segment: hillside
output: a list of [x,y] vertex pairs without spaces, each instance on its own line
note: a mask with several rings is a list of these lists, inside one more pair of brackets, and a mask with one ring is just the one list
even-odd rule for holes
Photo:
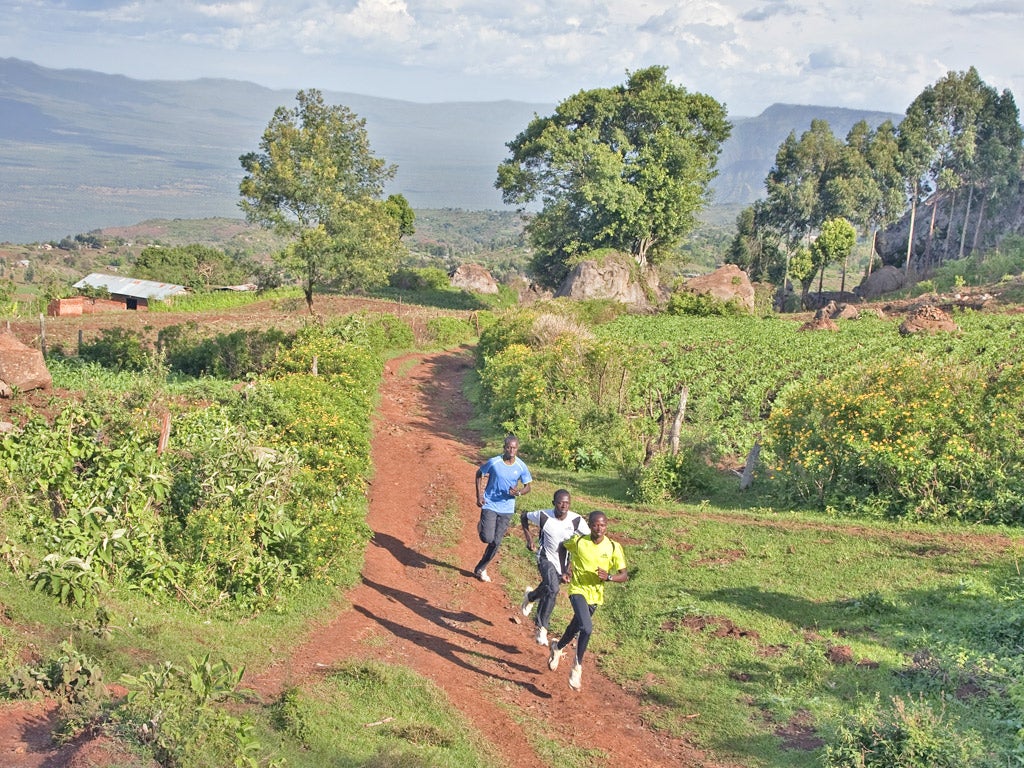
[[[18,59],[0,58],[0,240],[21,243],[52,240],[104,227],[125,226],[152,219],[238,217],[239,155],[254,149],[275,108],[293,104],[295,91],[267,89],[252,83],[213,79],[186,81],[143,81],[88,71],[47,69]],[[506,155],[505,143],[525,127],[535,114],[548,114],[554,105],[508,101],[422,104],[340,92],[324,92],[328,102],[344,104],[365,120],[374,151],[399,167],[390,192],[401,192],[415,209],[501,210],[504,206],[493,185],[497,166]],[[756,199],[779,144],[791,130],[802,132],[816,116],[828,119],[836,135],[844,135],[853,123],[864,118],[873,124],[900,116],[827,107],[775,105],[756,117],[734,116],[734,135],[724,146],[714,190],[715,203],[733,208]]]

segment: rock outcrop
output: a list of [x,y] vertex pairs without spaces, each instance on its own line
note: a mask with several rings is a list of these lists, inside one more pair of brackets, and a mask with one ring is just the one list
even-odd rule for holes
[[475,264],[461,264],[450,276],[450,285],[473,293],[486,294],[497,294],[499,289],[497,282],[486,268]]
[[52,385],[52,377],[45,364],[42,353],[25,345],[8,332],[0,332],[0,396],[9,397],[16,391],[26,391],[34,389],[49,389]]
[[735,301],[749,311],[754,310],[755,291],[746,273],[733,264],[726,264],[709,274],[691,278],[684,283],[684,290],[701,295],[708,295],[721,302]]
[[658,283],[656,273],[649,271],[638,280],[638,266],[628,254],[607,255],[603,260],[588,260],[577,264],[554,294],[555,298],[565,297],[578,300],[591,299],[609,299],[628,304],[646,306],[651,303],[651,297],[658,297]]

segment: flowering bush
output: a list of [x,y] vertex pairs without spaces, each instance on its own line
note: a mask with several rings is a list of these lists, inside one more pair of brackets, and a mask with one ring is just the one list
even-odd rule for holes
[[1024,365],[1011,366],[993,378],[980,375],[969,366],[945,366],[917,358],[862,368],[814,385],[800,385],[781,395],[767,423],[766,447],[775,457],[774,486],[780,493],[817,506],[895,517],[936,520],[946,518],[991,522],[1021,522],[1024,482],[1015,470],[1023,444],[1021,414],[1024,407]]

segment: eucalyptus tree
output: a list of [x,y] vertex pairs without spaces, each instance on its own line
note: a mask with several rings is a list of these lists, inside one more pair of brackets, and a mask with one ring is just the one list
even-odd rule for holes
[[999,94],[993,94],[983,110],[978,138],[978,151],[974,183],[982,193],[982,203],[975,228],[972,250],[976,249],[984,218],[986,204],[991,200],[1012,199],[1021,181],[1024,168],[1024,128],[1020,123],[1019,111],[1012,94],[1008,89]]
[[[963,214],[959,218],[959,258],[962,254],[975,196],[981,190],[993,191],[1010,187],[1020,178],[1021,133],[1016,106],[1010,93],[999,94],[982,80],[974,67],[964,72],[950,72],[934,84],[929,86],[911,103],[900,126],[900,146],[904,156],[903,165],[912,206],[932,195],[949,193],[950,202],[947,244],[955,221],[955,203],[958,192],[966,187],[967,198]],[[915,240],[912,208],[911,227],[907,250],[908,270]]]
[[504,202],[524,207],[539,201],[540,209],[527,226],[527,235],[534,250],[533,271],[538,281],[549,286],[558,285],[570,269],[569,264],[591,252],[607,248],[630,253],[642,268],[666,260],[697,223],[697,215],[707,202],[718,156],[731,130],[724,106],[709,96],[691,92],[667,82],[665,66],[653,66],[628,74],[625,85],[581,91],[558,104],[553,115],[535,118],[507,146],[510,156],[499,165],[495,186],[502,191]]
[[[797,248],[808,248],[811,237],[827,216],[825,185],[842,151],[842,145],[834,135],[826,120],[812,120],[810,128],[797,139],[795,132],[791,132],[780,146],[776,154],[776,160],[765,181],[767,195],[760,219],[761,225],[779,233],[781,247],[785,256],[785,265],[782,283],[783,296],[790,275],[791,263]],[[803,266],[808,260],[802,258],[799,278],[805,297],[813,280],[813,273],[806,275]]]
[[402,210],[398,203],[390,211],[382,196],[385,183],[392,178],[397,169],[372,153],[364,121],[343,105],[327,106],[319,90],[298,91],[296,108],[278,107],[262,136],[258,150],[239,157],[246,174],[240,183],[241,207],[247,219],[291,238],[289,245],[274,257],[282,266],[300,275],[307,306],[312,313],[314,290],[331,286],[343,290],[363,288],[382,283],[396,264],[400,250],[401,218],[393,212]]

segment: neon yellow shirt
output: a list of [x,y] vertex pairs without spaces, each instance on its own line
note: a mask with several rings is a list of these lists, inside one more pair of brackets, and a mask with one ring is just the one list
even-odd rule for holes
[[601,568],[614,575],[627,566],[622,546],[605,536],[599,544],[595,544],[590,536],[576,535],[564,542],[564,546],[571,556],[571,577],[567,593],[583,595],[589,605],[603,605],[604,583],[597,574],[597,569]]

